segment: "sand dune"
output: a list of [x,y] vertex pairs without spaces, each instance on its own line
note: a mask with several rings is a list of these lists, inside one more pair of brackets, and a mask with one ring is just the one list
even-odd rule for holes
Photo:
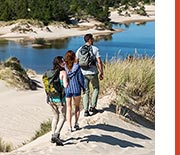
[[[31,139],[35,132],[35,131],[39,129],[41,123],[51,118],[51,112],[49,108],[49,105],[45,103],[45,96],[44,91],[42,88],[36,91],[18,91],[15,89],[6,86],[4,82],[2,80],[0,83],[1,90],[0,93],[1,102],[0,103],[0,118],[2,118],[0,122],[0,136],[6,143],[10,143],[15,147],[16,147],[23,144],[22,143],[26,142]],[[39,79],[39,82],[41,76],[37,76],[37,79]]]
[[39,155],[58,155],[60,154],[67,155],[71,154],[76,155],[82,154],[93,155],[101,155],[108,154],[112,155],[116,154],[125,155],[155,155],[155,131],[141,126],[132,125],[131,123],[126,122],[119,118],[119,116],[112,112],[112,108],[109,107],[109,102],[115,97],[114,94],[109,94],[99,100],[98,105],[99,113],[95,115],[90,117],[84,118],[82,111],[80,117],[80,122],[81,130],[70,133],[67,132],[67,125],[65,124],[62,132],[61,137],[64,141],[64,146],[57,146],[51,143],[50,140],[51,134],[49,133],[22,147],[8,154],[13,155],[30,155],[34,154]]

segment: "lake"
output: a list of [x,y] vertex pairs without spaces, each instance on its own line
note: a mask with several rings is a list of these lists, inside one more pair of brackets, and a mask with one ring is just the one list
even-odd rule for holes
[[[99,39],[93,44],[100,49],[102,60],[106,59],[108,57],[109,60],[113,58],[121,58],[123,59],[127,57],[127,55],[132,55],[135,53],[141,56],[155,57],[155,22],[147,22],[139,26],[133,23],[127,25],[113,24],[113,28],[123,28],[125,31],[116,33]],[[18,43],[11,41],[4,40],[0,40],[0,61],[3,61],[10,57],[14,56],[18,58],[23,67],[27,69],[29,68],[34,70],[38,73],[42,73],[46,70],[52,67],[52,61],[55,56],[60,55],[64,56],[67,50],[72,50],[76,51],[80,46],[84,44],[83,36],[76,37],[72,37],[64,39],[60,39],[51,41],[51,46],[40,48],[34,48],[31,46],[31,42],[22,43]]]

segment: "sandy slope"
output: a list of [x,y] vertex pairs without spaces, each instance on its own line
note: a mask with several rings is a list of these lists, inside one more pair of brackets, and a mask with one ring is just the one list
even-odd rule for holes
[[98,105],[99,113],[93,116],[86,118],[83,117],[83,113],[81,111],[80,120],[80,125],[82,128],[81,130],[70,133],[67,132],[67,128],[66,123],[63,129],[61,136],[64,141],[64,146],[57,146],[54,144],[50,143],[50,133],[49,133],[26,145],[8,154],[13,155],[33,155],[31,154],[40,155],[58,155],[60,154],[67,155],[71,154],[76,155],[82,154],[91,155],[103,155],[107,154],[112,155],[118,154],[119,155],[155,155],[155,131],[141,126],[136,126],[126,122],[120,119],[115,113],[111,112],[112,108],[109,107],[109,103],[115,96],[112,94],[110,94],[99,100]]
[[[51,118],[51,112],[48,105],[45,102],[45,97],[44,90],[40,89],[36,91],[17,91],[16,89],[8,88],[3,81],[0,81],[0,100],[1,98],[0,105],[0,119],[1,117],[0,126],[0,136],[3,140],[4,141],[8,143],[12,143],[14,147],[18,146],[32,138],[32,136],[34,136],[35,131],[39,129],[41,123],[49,118]],[[40,76],[36,78],[40,80]]]
[[[146,5],[145,8],[146,12],[148,16],[141,16],[137,14],[131,14],[131,16],[130,17],[122,15],[120,16],[118,13],[118,11],[112,11],[111,13],[111,17],[110,15],[111,22],[120,23],[125,23],[136,22],[137,24],[141,22],[150,21],[154,21],[155,19],[155,6],[153,5]],[[124,14],[123,12],[122,14]]]

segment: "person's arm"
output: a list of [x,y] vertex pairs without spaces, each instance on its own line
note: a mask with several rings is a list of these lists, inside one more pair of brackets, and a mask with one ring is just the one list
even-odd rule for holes
[[78,60],[78,55],[80,48],[79,48],[76,53],[76,63],[78,63],[79,59]]
[[68,86],[68,77],[66,71],[61,71],[60,78],[61,79],[63,80],[63,84],[64,88],[67,88]]
[[81,69],[79,69],[77,74],[78,78],[78,81],[80,85],[83,90],[84,93],[86,87],[85,82],[84,76],[83,75]]
[[97,61],[99,72],[99,79],[102,80],[103,80],[104,77],[103,66],[100,56],[98,59],[97,57]]

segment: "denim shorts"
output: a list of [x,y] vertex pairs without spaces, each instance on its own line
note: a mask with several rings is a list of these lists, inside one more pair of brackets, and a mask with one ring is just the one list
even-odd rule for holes
[[72,97],[81,96],[81,93],[66,93],[66,97],[68,98]]

